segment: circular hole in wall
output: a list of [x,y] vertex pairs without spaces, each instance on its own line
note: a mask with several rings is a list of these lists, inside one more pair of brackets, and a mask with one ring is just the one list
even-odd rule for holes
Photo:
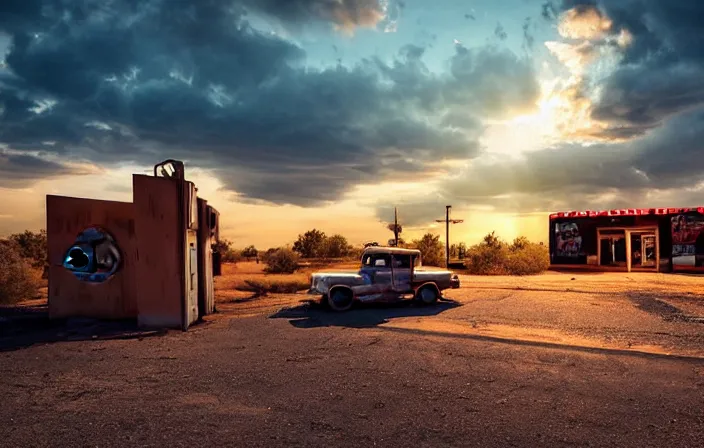
[[97,227],[90,227],[81,232],[64,256],[63,266],[74,274],[79,280],[92,283],[101,283],[109,279],[119,270],[121,263],[121,254],[114,238],[106,231]]

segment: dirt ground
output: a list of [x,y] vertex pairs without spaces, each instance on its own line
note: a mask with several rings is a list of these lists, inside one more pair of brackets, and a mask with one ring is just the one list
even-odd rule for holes
[[704,447],[704,277],[642,274],[549,274],[525,278],[461,276],[462,288],[446,291],[446,300],[428,308],[409,305],[361,307],[346,313],[331,313],[306,302],[308,295],[290,294],[255,298],[232,288],[247,275],[258,275],[255,267],[239,266],[217,279],[218,312],[187,332],[135,333],[132,338],[110,339],[110,334],[94,326],[77,340],[19,342],[20,337],[0,338],[1,439],[4,446],[90,446],[95,447],[156,446],[482,446],[566,446]]

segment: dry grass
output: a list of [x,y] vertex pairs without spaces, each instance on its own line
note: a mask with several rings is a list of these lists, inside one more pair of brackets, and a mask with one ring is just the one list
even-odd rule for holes
[[253,262],[242,262],[235,264],[226,263],[222,265],[222,275],[215,278],[215,296],[217,302],[230,302],[261,295],[268,293],[293,293],[308,289],[312,272],[329,269],[342,270],[358,270],[359,261],[336,260],[332,263],[321,260],[310,260],[300,270],[293,274],[271,274],[264,272],[265,264]]

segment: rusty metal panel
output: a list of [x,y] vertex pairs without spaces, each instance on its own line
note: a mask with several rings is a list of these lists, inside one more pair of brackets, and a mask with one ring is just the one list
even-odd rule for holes
[[135,220],[135,231],[139,245],[137,268],[139,325],[145,327],[162,327],[181,328],[183,320],[185,263],[184,248],[186,244],[183,210],[179,196],[181,191],[180,180],[142,175],[133,175],[133,185]]
[[[114,319],[137,317],[137,281],[136,277],[137,245],[135,230],[134,208],[132,203],[47,195],[46,208],[49,273],[48,301],[50,318],[83,317]],[[78,246],[89,247],[91,241],[79,238],[88,229],[98,229],[97,233],[109,237],[110,249],[117,251],[112,261],[115,265],[99,276],[85,264],[71,264],[72,258],[71,250]],[[94,257],[102,257],[100,252],[106,243],[98,243],[97,252],[89,254]],[[73,255],[87,256],[79,250],[75,250]]]
[[198,233],[198,260],[199,294],[198,298],[199,304],[199,314],[202,316],[212,314],[215,308],[214,297],[213,264],[213,256],[212,245],[214,241],[212,237],[213,233],[211,215],[212,207],[209,207],[206,200],[198,198],[198,216],[199,220]]

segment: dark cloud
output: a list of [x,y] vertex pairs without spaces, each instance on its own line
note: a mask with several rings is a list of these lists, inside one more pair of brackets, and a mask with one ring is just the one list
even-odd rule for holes
[[404,46],[390,62],[370,57],[352,67],[306,68],[306,52],[288,40],[258,31],[247,23],[246,6],[293,22],[316,18],[339,23],[335,7],[345,8],[344,19],[361,26],[364,16],[351,13],[376,2],[293,1],[239,2],[221,0],[140,2],[128,0],[105,2],[84,0],[65,7],[63,2],[47,0],[43,4],[18,2],[2,3],[12,22],[0,18],[0,30],[13,35],[7,61],[10,75],[0,75],[0,142],[14,149],[42,150],[101,163],[128,162],[151,164],[165,158],[181,158],[193,166],[214,169],[223,184],[247,199],[309,205],[335,199],[360,182],[423,176],[436,171],[432,164],[445,160],[465,159],[477,156],[483,119],[533,107],[538,91],[531,63],[502,48],[458,49],[450,61],[451,72],[440,76],[430,72],[423,62],[424,47]]
[[361,26],[374,26],[384,17],[384,12],[378,0],[253,0],[246,0],[243,4],[287,21],[307,22],[314,18],[334,23],[344,28],[353,28]]
[[528,51],[532,51],[534,47],[535,39],[533,32],[535,28],[535,24],[533,24],[531,17],[526,17],[522,26],[523,36],[523,46],[524,50]]
[[494,34],[499,40],[503,41],[507,39],[507,34],[502,24],[501,23],[497,23],[496,28],[495,26]]
[[559,8],[559,0],[548,0],[541,5],[541,17],[546,20],[550,21],[555,20],[558,14]]
[[84,168],[72,167],[59,162],[51,161],[45,159],[34,155],[24,154],[10,154],[0,151],[0,187],[7,188],[24,188],[29,186],[39,180],[68,175],[81,175],[90,173]]
[[701,31],[701,18],[704,14],[704,2],[696,0],[686,0],[667,2],[648,0],[564,0],[560,6],[560,11],[598,11],[613,21],[610,32],[614,37],[625,30],[632,36],[631,43],[622,50],[623,58],[615,72],[603,81],[600,99],[593,108],[593,118],[611,123],[624,129],[633,128],[632,135],[638,135],[641,128],[658,126],[670,116],[702,106],[704,101],[704,35]]

